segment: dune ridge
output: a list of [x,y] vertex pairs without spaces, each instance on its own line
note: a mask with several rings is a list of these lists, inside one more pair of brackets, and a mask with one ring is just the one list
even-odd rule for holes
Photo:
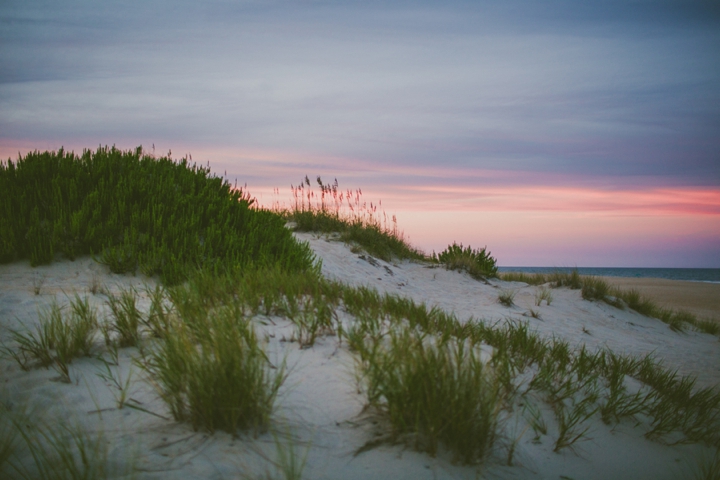
[[[117,408],[117,388],[97,374],[103,363],[93,358],[80,358],[70,365],[71,384],[57,381],[58,373],[51,369],[22,370],[8,358],[2,359],[3,403],[17,413],[21,407],[47,420],[71,419],[87,431],[100,435],[110,447],[106,453],[108,477],[147,478],[294,478],[287,473],[302,468],[302,478],[507,478],[676,478],[696,472],[705,458],[712,458],[714,449],[698,444],[668,446],[643,437],[643,430],[626,421],[608,427],[597,414],[587,422],[587,434],[571,447],[553,452],[557,428],[546,406],[539,413],[547,424],[548,434],[535,434],[530,414],[510,415],[500,423],[500,438],[489,457],[482,464],[466,466],[453,462],[452,455],[440,449],[435,457],[412,449],[406,444],[380,443],[368,449],[362,448],[384,431],[366,408],[367,402],[357,381],[357,357],[339,337],[320,335],[311,347],[299,348],[295,324],[284,316],[260,314],[252,317],[272,365],[279,365],[284,358],[289,372],[279,394],[271,432],[236,437],[219,431],[211,435],[193,430],[189,424],[173,422],[154,389],[132,360],[139,355],[136,347],[119,350],[117,373],[121,379],[133,375],[127,402],[141,408]],[[538,287],[497,280],[479,281],[463,273],[421,262],[383,261],[321,234],[295,233],[296,238],[307,243],[322,262],[323,276],[356,287],[365,286],[454,313],[460,322],[479,321],[493,326],[509,320],[525,323],[544,338],[561,338],[574,347],[585,345],[589,350],[610,348],[618,353],[656,355],[669,368],[697,378],[697,388],[717,386],[720,382],[720,343],[715,336],[692,331],[677,333],[658,320],[602,303],[582,300],[577,290],[552,289],[552,301],[536,305]],[[73,262],[63,261],[33,269],[23,262],[0,266],[0,314],[3,343],[8,343],[7,329],[37,325],[37,311],[54,299],[63,304],[76,292],[89,298],[107,316],[106,295],[89,293],[94,284],[106,286],[109,295],[133,286],[139,293],[139,309],[148,309],[150,300],[141,286],[156,282],[144,276],[117,275],[86,257]],[[507,307],[498,302],[499,292],[514,291],[513,306]],[[355,319],[341,308],[337,318],[347,326]],[[289,467],[287,458],[295,459],[295,467]]]

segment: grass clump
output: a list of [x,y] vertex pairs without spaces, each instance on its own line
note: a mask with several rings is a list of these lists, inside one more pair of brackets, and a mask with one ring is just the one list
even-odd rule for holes
[[15,161],[0,162],[0,263],[27,258],[33,266],[51,262],[57,253],[71,259],[83,254],[92,254],[116,273],[141,271],[148,275],[159,275],[166,284],[175,284],[183,281],[198,267],[219,271],[238,265],[242,267],[280,265],[285,271],[303,271],[312,267],[314,258],[308,246],[297,242],[285,227],[285,220],[275,212],[254,208],[254,200],[222,179],[211,175],[209,169],[192,164],[185,158],[177,162],[168,156],[159,158],[144,153],[141,147],[131,152],[104,147],[94,151],[86,150],[79,156],[61,149],[55,152],[31,152]]
[[274,207],[289,221],[294,222],[296,231],[308,231],[326,233],[339,233],[341,241],[357,245],[372,255],[387,261],[394,258],[405,259],[424,260],[425,256],[407,242],[402,232],[398,229],[395,215],[389,221],[387,215],[383,213],[382,218],[377,211],[378,205],[362,201],[362,190],[339,190],[337,179],[333,184],[323,183],[321,177],[316,177],[320,191],[316,193],[312,188],[310,179],[306,176],[297,187],[291,187],[294,199],[293,205],[289,208]]
[[363,371],[367,378],[369,403],[385,415],[391,425],[394,438],[411,442],[415,448],[436,455],[441,444],[453,453],[457,459],[465,463],[473,463],[483,460],[495,442],[500,400],[499,391],[491,368],[482,362],[478,350],[454,339],[442,340],[419,334],[412,329],[399,327],[390,331],[386,342],[378,342],[365,353],[363,360]]
[[4,403],[0,402],[0,473],[4,471],[6,466],[15,453],[17,447],[19,434],[8,407],[6,407]]
[[117,345],[113,345],[109,351],[110,357],[110,361],[101,356],[97,357],[103,364],[102,368],[97,371],[96,375],[100,378],[107,384],[116,400],[116,405],[118,409],[122,409],[129,398],[130,387],[132,383],[133,373],[132,368],[129,369],[127,374],[123,376],[120,368],[119,355],[119,350]]
[[437,256],[437,261],[445,265],[447,269],[465,271],[475,278],[482,279],[489,277],[498,277],[496,260],[485,247],[481,249],[472,249],[470,246],[463,248],[462,244],[453,243]]
[[555,288],[566,287],[573,289],[581,289],[583,285],[583,276],[582,278],[576,268],[570,272],[566,272],[558,270],[548,275],[548,280]]
[[131,289],[121,291],[119,298],[113,295],[109,296],[107,303],[110,309],[114,322],[106,327],[106,343],[110,344],[112,340],[109,335],[110,331],[114,331],[116,335],[115,341],[117,341],[119,347],[137,346],[141,335],[139,329],[144,322],[142,313],[137,306],[137,292]]
[[540,273],[511,272],[499,272],[498,276],[501,280],[511,282],[521,282],[526,283],[530,285],[542,285],[548,282],[546,274]]
[[98,324],[96,311],[89,304],[87,298],[82,299],[77,295],[70,305],[71,311],[69,315],[63,314],[62,309],[55,301],[45,310],[40,313],[40,323],[36,327],[35,331],[27,331],[9,330],[16,348],[3,346],[3,351],[17,362],[22,369],[27,370],[35,366],[46,367],[53,366],[61,375],[64,380],[70,382],[69,365],[74,358],[90,354],[93,343],[93,337],[97,329]]
[[695,326],[700,331],[713,335],[720,335],[720,322],[707,319],[704,320],[698,320]]
[[636,378],[654,389],[656,395],[647,410],[652,419],[652,428],[644,435],[652,439],[663,439],[670,444],[695,442],[720,447],[720,392],[715,388],[696,388],[696,379],[691,376],[679,376],[677,372],[665,369],[656,362],[647,358],[638,364],[635,374]]
[[502,272],[497,275],[501,280],[508,281],[513,281],[526,283],[530,285],[540,285],[549,284],[554,288],[567,287],[571,289],[581,289],[583,285],[583,277],[581,277],[576,269],[569,271],[564,271],[558,269],[548,274],[542,273],[510,272]]
[[514,299],[516,295],[516,291],[512,290],[507,290],[501,292],[498,296],[498,302],[507,307],[510,307],[514,305]]
[[32,430],[22,430],[23,437],[30,450],[37,471],[33,473],[33,467],[28,468],[29,472],[20,467],[17,472],[21,478],[33,479],[37,478],[46,479],[82,479],[107,478],[110,473],[107,468],[107,442],[99,435],[93,435],[81,427],[62,423],[56,427],[36,427]]
[[52,422],[33,416],[6,411],[0,405],[0,422],[5,423],[5,428],[13,441],[13,448],[5,458],[0,458],[0,474],[7,475],[3,478],[14,478],[28,480],[84,480],[112,478],[129,474],[129,468],[119,472],[108,459],[108,443],[103,434],[89,431],[79,423],[73,423],[63,420],[59,422]]
[[622,299],[627,305],[630,308],[641,314],[648,316],[652,316],[657,314],[657,307],[652,301],[642,296],[636,289],[622,290],[616,288],[612,290],[613,294]]
[[308,456],[310,449],[310,445],[306,446],[305,453],[301,456],[299,451],[295,442],[287,432],[283,432],[283,438],[278,432],[272,431],[276,453],[274,461],[270,460],[274,467],[275,472],[273,476],[272,472],[267,471],[263,477],[258,477],[268,480],[278,479],[291,480],[301,480],[303,477],[303,471],[307,463]]
[[720,479],[720,447],[711,454],[706,454],[701,456],[697,459],[697,463],[692,470],[691,475],[687,477],[696,480],[716,480]]
[[238,306],[228,305],[217,308],[201,318],[188,317],[188,311],[178,310],[179,319],[172,322],[154,350],[141,365],[156,384],[160,394],[176,420],[190,422],[194,428],[209,431],[223,430],[233,434],[239,429],[261,429],[267,426],[277,392],[285,377],[283,365],[273,370],[260,346],[253,328]]
[[553,300],[553,296],[551,291],[545,287],[541,287],[536,291],[535,296],[535,305],[539,307],[544,299],[545,303],[549,306]]
[[571,448],[579,441],[587,439],[587,434],[590,428],[586,423],[597,411],[599,408],[593,405],[595,399],[591,396],[582,398],[579,402],[572,402],[571,406],[566,406],[563,402],[556,404],[555,410],[558,426],[558,434],[553,451],[557,453],[564,448]]
[[583,277],[582,282],[581,295],[584,300],[598,300],[605,301],[607,297],[611,294],[612,290],[607,282],[600,278],[594,277]]

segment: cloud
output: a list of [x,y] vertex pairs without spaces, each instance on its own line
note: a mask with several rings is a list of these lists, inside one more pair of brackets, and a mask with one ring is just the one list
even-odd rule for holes
[[[674,2],[573,6],[566,2],[552,2],[541,10],[532,2],[483,3],[477,9],[458,2],[441,9],[430,4],[407,4],[391,8],[353,3],[302,5],[279,2],[265,8],[254,3],[212,3],[206,7],[155,2],[132,11],[127,4],[96,9],[80,1],[64,9],[54,4],[42,9],[15,8],[4,12],[1,20],[9,26],[1,56],[4,65],[0,101],[8,117],[0,123],[6,137],[66,138],[79,131],[90,137],[112,132],[125,139],[148,132],[159,141],[193,140],[199,146],[222,144],[235,147],[280,148],[408,165],[449,162],[455,165],[537,171],[556,170],[596,175],[602,171],[619,176],[648,173],[717,182],[720,178],[714,152],[718,150],[718,71],[711,46],[718,43],[719,34],[686,30],[665,30],[666,36],[648,37],[630,26],[617,35],[613,22],[652,23],[682,9]],[[606,35],[586,35],[576,30],[578,22],[591,22]],[[646,18],[636,12],[656,12]]]

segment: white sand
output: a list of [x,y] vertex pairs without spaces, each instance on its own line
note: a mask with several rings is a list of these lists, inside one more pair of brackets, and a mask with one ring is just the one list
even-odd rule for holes
[[[11,359],[0,360],[0,400],[17,411],[25,409],[47,419],[60,418],[80,423],[92,432],[101,432],[110,446],[110,459],[118,472],[134,470],[136,478],[220,478],[254,478],[268,471],[275,476],[276,443],[293,444],[300,459],[308,455],[303,478],[351,479],[372,478],[433,479],[437,478],[598,479],[657,479],[684,478],[706,449],[696,446],[667,446],[644,439],[642,430],[627,422],[611,428],[594,418],[586,440],[558,453],[552,452],[556,429],[552,415],[545,411],[549,432],[536,444],[525,420],[514,417],[503,425],[503,435],[492,457],[482,467],[453,465],[444,453],[434,458],[401,446],[384,445],[354,457],[354,452],[375,436],[376,428],[363,412],[364,399],[356,384],[353,355],[334,337],[320,338],[313,348],[299,349],[297,343],[282,341],[292,335],[293,326],[287,319],[258,317],[258,328],[268,335],[267,350],[271,361],[279,363],[286,356],[290,373],[281,391],[272,429],[282,433],[276,440],[269,432],[256,438],[194,432],[191,427],[128,408],[116,409],[112,388],[96,375],[104,364],[88,357],[74,361],[71,367],[72,384],[58,382],[56,371],[41,369],[24,372]],[[582,301],[578,290],[554,289],[552,305],[534,306],[535,286],[495,281],[485,284],[459,273],[408,262],[393,264],[363,260],[343,244],[308,234],[296,235],[309,243],[322,261],[324,275],[354,285],[369,285],[381,291],[395,293],[454,312],[460,320],[472,318],[491,323],[509,318],[525,321],[543,336],[555,336],[593,348],[608,347],[619,353],[654,354],[674,370],[697,376],[699,386],[720,385],[720,342],[717,337],[694,332],[676,333],[662,322],[600,303]],[[31,328],[38,323],[38,310],[55,299],[63,304],[77,292],[104,309],[105,295],[87,293],[94,278],[116,292],[122,287],[152,284],[152,279],[114,275],[88,258],[70,262],[65,261],[33,269],[26,262],[0,266],[0,340],[8,342],[7,328]],[[122,351],[120,373],[134,372],[130,395],[135,404],[169,418],[169,413],[131,359],[139,354],[131,347]],[[515,307],[507,308],[496,302],[499,291],[516,290]],[[514,440],[518,440],[513,465],[506,467],[507,447]],[[540,312],[541,320],[526,315],[530,308]],[[33,292],[42,279],[39,296]]]

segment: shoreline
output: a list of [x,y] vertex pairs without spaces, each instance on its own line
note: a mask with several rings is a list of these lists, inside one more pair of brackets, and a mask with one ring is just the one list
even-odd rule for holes
[[610,285],[626,290],[635,289],[643,296],[655,302],[658,306],[686,311],[695,315],[699,318],[720,321],[720,283],[684,280],[672,280],[660,278],[642,277],[625,277],[603,276],[601,278]]

